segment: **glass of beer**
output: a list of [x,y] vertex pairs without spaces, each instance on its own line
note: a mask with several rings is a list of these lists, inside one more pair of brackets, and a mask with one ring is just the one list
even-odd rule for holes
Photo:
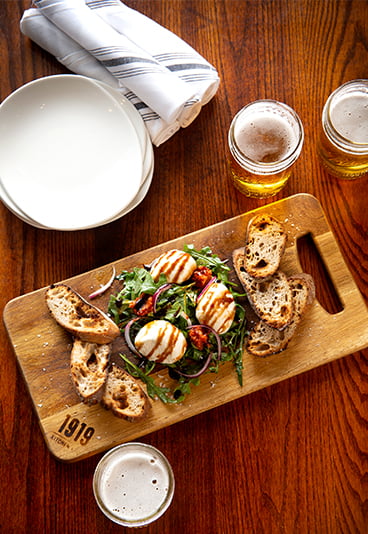
[[322,164],[330,174],[337,177],[349,179],[354,179],[368,172],[368,80],[361,79],[348,82],[339,87],[330,95],[325,104],[322,115],[322,129],[319,140],[318,151]]
[[293,165],[299,156],[303,145],[304,137],[304,131],[301,121],[295,111],[286,104],[272,100],[266,99],[252,102],[244,107],[236,114],[231,123],[228,135],[230,176],[236,188],[248,197],[270,197],[276,195],[286,184],[291,174]]
[[93,489],[96,502],[103,513],[112,521],[123,526],[136,528],[148,525],[162,516],[169,506],[173,498],[175,482],[172,469],[166,457],[155,448],[147,444],[135,442],[130,442],[118,446],[112,449],[102,457],[95,470],[93,482]]

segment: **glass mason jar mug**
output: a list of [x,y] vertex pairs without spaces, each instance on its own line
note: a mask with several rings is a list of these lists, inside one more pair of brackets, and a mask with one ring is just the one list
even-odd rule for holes
[[293,109],[283,103],[266,99],[252,102],[244,107],[236,114],[231,123],[228,135],[230,176],[236,188],[248,197],[270,197],[278,193],[286,184],[291,174],[293,165],[299,156],[303,145],[304,137],[304,132],[302,124],[298,116]]
[[319,140],[318,151],[321,162],[328,172],[334,176],[347,179],[353,179],[368,173],[368,80],[361,79],[348,82],[336,89],[328,98],[323,109],[322,118],[322,127]]

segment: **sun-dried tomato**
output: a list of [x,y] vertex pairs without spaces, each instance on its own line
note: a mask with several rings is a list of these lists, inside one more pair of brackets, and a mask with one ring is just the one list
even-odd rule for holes
[[208,332],[204,330],[201,326],[193,326],[189,331],[189,337],[193,346],[199,350],[202,350],[209,345],[209,337]]
[[154,300],[152,295],[142,294],[137,298],[129,304],[129,306],[137,316],[145,316],[152,312],[153,310],[153,304]]
[[200,289],[203,289],[210,280],[212,277],[212,272],[208,267],[204,266],[200,266],[195,269],[195,270],[192,276],[192,279],[196,287]]

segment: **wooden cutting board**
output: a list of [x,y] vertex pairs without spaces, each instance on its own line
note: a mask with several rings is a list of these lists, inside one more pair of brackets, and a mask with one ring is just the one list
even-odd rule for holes
[[[52,454],[62,461],[75,461],[103,451],[118,444],[132,440],[228,402],[275,383],[362,349],[368,345],[368,312],[364,301],[347,267],[317,199],[309,194],[299,194],[265,206],[239,216],[160,245],[64,281],[85,297],[110,277],[113,264],[118,272],[149,263],[161,253],[172,248],[181,248],[185,244],[192,244],[198,249],[208,244],[222,259],[231,258],[232,251],[244,245],[247,222],[254,213],[270,213],[285,223],[288,234],[288,243],[281,267],[288,274],[302,272],[297,250],[297,239],[310,233],[326,267],[344,309],[332,316],[316,300],[287,349],[281,354],[262,359],[244,352],[243,386],[239,385],[231,364],[224,364],[218,373],[202,376],[200,385],[193,387],[190,396],[180,405],[165,405],[159,400],[152,401],[152,411],[144,421],[133,423],[118,419],[98,405],[91,407],[83,405],[76,395],[69,372],[69,359],[72,339],[50,316],[44,300],[45,287],[14,299],[7,304],[4,310],[4,322],[25,380],[47,444]],[[119,288],[119,281],[115,286],[103,296],[92,302],[105,311],[109,294]],[[160,372],[159,381],[164,384],[170,381],[165,372]],[[114,346],[116,354],[121,350],[119,337]]]

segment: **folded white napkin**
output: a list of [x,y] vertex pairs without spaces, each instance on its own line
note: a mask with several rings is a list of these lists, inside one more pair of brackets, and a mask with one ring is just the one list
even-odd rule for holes
[[38,45],[56,57],[57,60],[73,72],[101,81],[120,91],[136,108],[142,117],[148,131],[153,144],[158,146],[164,142],[180,129],[179,120],[172,123],[167,123],[156,113],[149,108],[130,90],[119,86],[118,80],[95,58],[47,19],[38,9],[28,9],[24,14],[21,21],[21,28],[22,32],[33,40]]
[[201,56],[180,38],[142,14],[126,6],[118,0],[34,0],[37,9],[27,9],[20,22],[21,31],[40,46],[52,54],[71,71],[100,80],[116,88],[134,104],[144,120],[153,143],[157,146],[173,135],[179,128],[188,126],[198,114],[202,106],[213,97],[219,87],[219,77],[215,69]]

